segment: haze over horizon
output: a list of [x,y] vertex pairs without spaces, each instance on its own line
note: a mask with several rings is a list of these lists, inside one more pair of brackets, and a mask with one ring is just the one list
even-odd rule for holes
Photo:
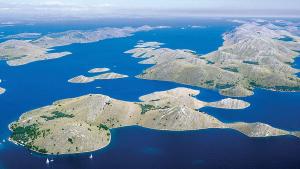
[[290,0],[263,0],[265,1],[257,0],[184,0],[154,0],[150,1],[146,0],[141,0],[137,1],[133,0],[47,0],[43,1],[37,0],[29,0],[25,1],[19,0],[12,0],[8,1],[4,0],[0,0],[0,20],[15,19],[30,19],[57,18],[85,18],[122,17],[138,18],[149,17],[157,18],[158,17],[197,17],[201,16],[222,17],[248,17],[252,16],[257,17],[300,17],[300,1]]

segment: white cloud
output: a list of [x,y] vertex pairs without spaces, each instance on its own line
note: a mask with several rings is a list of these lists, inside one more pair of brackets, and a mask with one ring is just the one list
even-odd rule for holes
[[[277,0],[272,7],[265,5],[272,0],[265,0],[264,2],[257,0],[179,0],[103,0],[8,0],[0,0],[0,20],[14,18],[24,19],[49,18],[78,18],[113,17],[158,17],[191,16],[195,17],[200,16],[266,16],[264,15],[273,16],[299,16],[300,12],[300,9],[296,10],[291,8],[298,5],[291,5],[283,7],[281,10],[262,10],[262,8],[278,8],[283,1],[293,1],[291,0]],[[244,10],[249,7],[252,10]],[[289,11],[285,9],[289,7]],[[300,1],[295,3],[300,3]]]
[[60,1],[42,1],[44,2],[40,2],[39,5],[43,5],[50,6],[54,5],[57,6],[63,6],[66,4]]

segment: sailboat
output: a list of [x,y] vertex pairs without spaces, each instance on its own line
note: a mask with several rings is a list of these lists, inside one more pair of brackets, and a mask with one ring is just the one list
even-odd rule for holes
[[92,153],[89,157],[91,160],[93,157]]
[[48,158],[47,157],[46,164],[49,164],[50,162]]

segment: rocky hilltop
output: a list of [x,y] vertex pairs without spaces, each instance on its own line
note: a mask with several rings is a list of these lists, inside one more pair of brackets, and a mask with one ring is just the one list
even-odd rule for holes
[[227,99],[216,102],[209,103],[198,100],[194,96],[198,95],[199,91],[186,88],[176,88],[170,90],[151,93],[140,97],[141,102],[130,102],[114,99],[104,95],[98,94],[90,94],[75,98],[66,99],[55,102],[51,105],[24,113],[18,120],[10,124],[9,128],[12,132],[10,140],[16,143],[38,152],[48,154],[67,154],[93,151],[99,149],[108,145],[111,139],[110,129],[119,127],[137,125],[143,127],[160,130],[169,130],[176,131],[195,130],[211,128],[229,128],[241,132],[250,137],[260,137],[284,135],[290,134],[300,136],[296,133],[274,128],[266,124],[258,123],[245,123],[241,122],[235,123],[224,123],[204,112],[198,111],[198,109],[206,106],[210,106],[229,109],[240,109],[248,107],[249,103],[240,100],[232,99]]
[[[162,43],[154,42],[139,42],[135,48],[125,52],[130,54],[134,57],[139,58],[145,58],[139,64],[155,64],[138,76],[140,78],[176,82],[184,84],[219,90],[220,94],[230,96],[252,96],[254,87],[279,91],[300,91],[300,79],[294,74],[300,71],[292,66],[294,59],[300,54],[295,50],[300,51],[300,41],[298,36],[294,35],[286,30],[271,29],[269,25],[263,25],[256,23],[245,23],[231,32],[224,34],[224,44],[218,50],[202,56],[198,55],[194,52],[189,50],[162,48]],[[295,40],[293,41],[284,41],[279,39],[288,36]]]

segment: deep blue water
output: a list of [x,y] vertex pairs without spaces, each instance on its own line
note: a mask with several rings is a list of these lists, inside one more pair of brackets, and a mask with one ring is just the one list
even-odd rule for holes
[[[137,26],[147,23],[161,25],[170,25],[174,28],[138,33],[131,37],[107,40],[88,44],[77,44],[56,48],[56,51],[70,51],[74,54],[59,59],[36,62],[22,66],[8,67],[4,61],[0,61],[0,77],[3,81],[0,86],[8,89],[6,93],[0,96],[0,140],[5,139],[10,135],[6,125],[18,118],[23,112],[50,104],[55,100],[79,96],[90,93],[100,93],[119,99],[130,101],[138,101],[138,97],[159,90],[166,90],[181,86],[202,90],[198,98],[207,101],[214,101],[224,98],[214,91],[167,82],[145,80],[133,78],[138,74],[151,65],[141,65],[136,63],[140,60],[131,57],[123,52],[133,47],[139,40],[164,42],[168,48],[191,49],[202,55],[217,49],[222,43],[222,34],[233,29],[236,24],[215,20],[153,21],[138,21],[71,23],[42,24],[38,25],[22,25],[1,29],[6,35],[24,32],[39,32],[44,34],[48,33],[73,29],[92,29],[102,26],[126,26],[130,25]],[[295,169],[300,168],[300,139],[290,136],[263,138],[249,138],[233,130],[211,130],[180,132],[157,131],[136,127],[128,127],[112,130],[112,141],[109,146],[93,153],[94,159],[90,161],[87,154],[53,157],[55,161],[48,166],[45,163],[46,156],[35,154],[31,155],[25,148],[14,145],[8,142],[0,144],[0,169],[39,169],[44,168],[67,169],[117,168],[146,169],[162,168],[166,169],[221,168],[227,169],[254,168],[267,169],[288,168]],[[300,130],[300,93],[275,92],[257,89],[255,95],[243,99],[251,103],[251,107],[243,110],[228,110],[209,108],[201,109],[225,122],[243,121],[248,122],[264,122],[276,127],[291,130]],[[93,67],[107,67],[115,72],[129,75],[129,78],[114,80],[98,81],[88,84],[71,84],[66,81],[72,77],[85,73]],[[189,25],[202,25],[207,27],[203,29],[180,28]],[[296,59],[295,67],[299,66],[300,60]],[[97,89],[98,85],[102,89]]]

